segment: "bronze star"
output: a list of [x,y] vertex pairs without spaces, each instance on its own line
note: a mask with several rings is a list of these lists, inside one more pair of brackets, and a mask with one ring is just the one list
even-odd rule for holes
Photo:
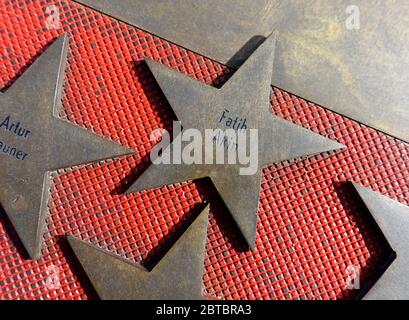
[[58,118],[69,37],[65,35],[56,40],[19,78],[8,90],[0,95],[0,201],[25,248],[32,259],[38,259],[40,255],[50,188],[50,172],[55,170],[100,160],[118,157],[133,152],[126,148],[62,119]]
[[272,114],[270,106],[271,83],[276,39],[276,35],[272,34],[250,57],[222,88],[218,89],[201,83],[152,61],[146,61],[184,129],[193,128],[201,130],[210,129],[232,129],[233,117],[236,122],[235,129],[259,129],[258,165],[255,175],[239,175],[240,164],[231,165],[227,164],[223,165],[185,164],[151,165],[126,192],[131,193],[175,183],[207,177],[211,179],[250,247],[254,248],[256,233],[257,213],[263,166],[304,156],[342,148],[342,145],[284,120]]

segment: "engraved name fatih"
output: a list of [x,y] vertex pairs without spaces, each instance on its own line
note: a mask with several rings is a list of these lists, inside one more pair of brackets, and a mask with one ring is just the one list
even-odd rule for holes
[[[31,136],[32,132],[29,130],[23,127],[20,121],[13,121],[10,115],[1,120],[0,125],[0,132],[3,133],[5,132],[10,134],[21,139],[27,139]],[[0,154],[5,154],[11,157],[21,161],[25,160],[29,157],[29,153],[23,151],[12,145],[8,144],[0,139]]]
[[[222,124],[226,127],[238,131],[247,130],[247,123],[246,125],[247,120],[245,117],[233,116],[230,115],[230,111],[226,108],[222,113],[218,123]],[[236,150],[238,149],[237,139],[229,137],[224,134],[220,131],[216,131],[214,135],[213,139],[216,143],[220,145],[224,145],[229,151]]]

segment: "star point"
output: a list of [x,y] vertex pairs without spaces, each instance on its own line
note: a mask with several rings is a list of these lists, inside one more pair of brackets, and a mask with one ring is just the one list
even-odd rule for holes
[[272,114],[270,104],[271,82],[277,33],[273,32],[220,89],[209,86],[152,61],[147,62],[153,75],[184,129],[194,128],[200,130],[233,128],[238,131],[238,127],[248,129],[257,129],[259,142],[258,154],[259,164],[254,175],[240,175],[238,171],[239,165],[197,164],[179,164],[151,165],[135,182],[128,190],[128,194],[165,185],[209,177],[212,181],[251,249],[255,246],[258,204],[263,167],[286,160],[342,148],[343,145],[279,118]]
[[40,256],[50,189],[50,173],[55,170],[131,154],[132,151],[112,141],[106,139],[58,117],[61,100],[69,38],[66,34],[54,41],[6,91],[0,95],[0,161],[1,165],[0,188],[0,202],[9,218],[30,257],[36,261]]
[[138,264],[132,263],[72,236],[68,236],[68,241],[78,259],[98,294],[101,299],[108,300],[181,300],[202,299],[202,280],[205,249],[209,212],[209,206],[207,206],[186,231],[182,235],[155,267],[150,271]]
[[362,299],[369,300],[405,300],[409,299],[409,283],[408,276],[409,250],[408,246],[409,240],[409,207],[402,204],[356,183],[352,183],[359,196],[364,203],[376,224],[379,228],[392,250],[396,257],[384,271],[365,295]]

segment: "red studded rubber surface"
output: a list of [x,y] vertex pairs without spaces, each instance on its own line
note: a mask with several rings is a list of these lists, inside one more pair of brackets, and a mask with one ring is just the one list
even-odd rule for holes
[[[261,191],[255,252],[246,251],[231,220],[217,200],[213,187],[206,181],[176,185],[127,196],[122,193],[146,167],[151,148],[150,133],[159,127],[170,128],[173,117],[171,110],[146,66],[141,61],[148,57],[194,77],[199,81],[220,86],[231,72],[222,65],[70,1],[30,0],[0,0],[0,88],[7,88],[54,39],[66,31],[71,35],[62,117],[134,149],[137,155],[118,160],[55,172],[42,257],[38,262],[29,261],[4,211],[0,210],[0,299],[93,299],[97,296],[66,242],[64,236],[71,234],[137,262],[150,260],[198,215],[205,201],[212,202],[203,279],[206,296],[227,299],[352,299],[356,291],[345,289],[349,265],[359,266],[362,271],[362,284],[382,262],[385,252],[383,240],[369,222],[365,211],[345,181],[352,180],[369,187],[405,204],[409,204],[409,145],[277,89],[272,89],[272,110],[277,115],[346,145],[347,150],[265,167]],[[61,28],[48,30],[46,8],[55,4],[60,10]],[[56,276],[60,279],[55,287],[48,284]]]

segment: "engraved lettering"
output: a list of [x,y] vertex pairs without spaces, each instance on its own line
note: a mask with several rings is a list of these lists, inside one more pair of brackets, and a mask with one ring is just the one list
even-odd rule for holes
[[[0,124],[0,130],[4,130],[16,136],[24,139],[28,139],[31,135],[31,131],[23,127],[20,121],[13,121],[9,114]],[[0,140],[0,154],[5,154],[18,160],[23,161],[29,156],[29,154],[19,149],[14,146],[10,145],[5,142]]]
[[226,108],[222,113],[221,118],[220,116],[219,123],[225,124],[224,125],[228,128],[230,128],[236,130],[244,130],[248,129],[246,124],[247,120],[245,117],[234,116],[230,115],[230,111]]
[[21,127],[21,123],[19,122],[13,123],[10,116],[7,116],[0,125],[0,129],[4,129],[16,135],[25,139],[27,139],[31,133],[31,131],[27,129]]
[[[246,125],[247,120],[245,117],[235,116],[231,115],[231,112],[226,108],[222,113],[220,117],[219,122],[229,129],[237,130],[238,131],[242,131],[247,129],[247,123]],[[224,135],[220,135],[218,130],[214,136],[213,135],[213,140],[219,145],[224,145],[225,148],[230,151],[234,151],[238,149],[237,140],[234,137],[233,139],[229,137]]]

